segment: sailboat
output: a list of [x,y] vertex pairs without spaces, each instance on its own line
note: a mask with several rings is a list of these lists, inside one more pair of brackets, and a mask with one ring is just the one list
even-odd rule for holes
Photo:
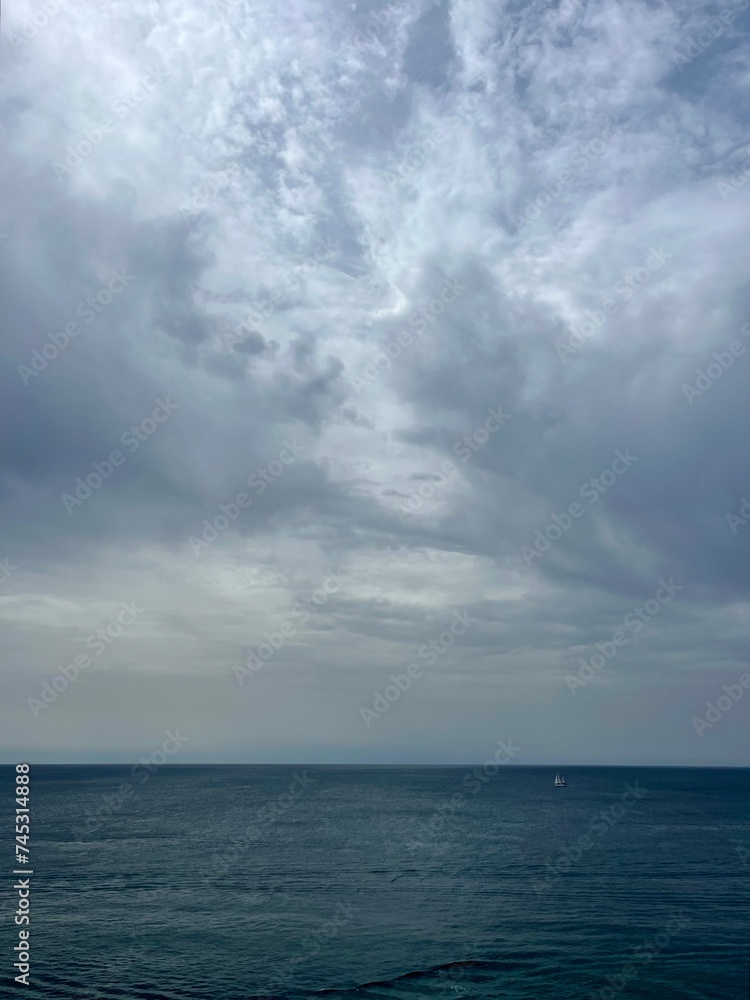
[[555,787],[565,787],[568,785],[558,772],[555,777],[554,783]]

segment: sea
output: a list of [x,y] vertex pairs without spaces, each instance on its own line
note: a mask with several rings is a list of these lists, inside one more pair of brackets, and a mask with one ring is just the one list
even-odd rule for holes
[[744,1000],[750,996],[750,769],[564,767],[565,788],[554,787],[555,768],[493,765],[488,767],[338,766],[30,766],[30,985],[14,983],[13,946],[18,940],[12,843],[14,768],[0,767],[4,870],[0,925],[3,995],[45,1000],[306,1000],[406,1000],[471,997],[481,1000],[606,1000],[617,998]]

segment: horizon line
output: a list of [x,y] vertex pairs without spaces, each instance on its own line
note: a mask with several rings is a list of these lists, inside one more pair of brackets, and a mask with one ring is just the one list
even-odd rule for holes
[[[336,767],[357,768],[377,767],[394,768],[470,768],[483,766],[488,761],[455,763],[377,762],[280,762],[276,762],[197,761],[193,762],[168,762],[156,765],[157,769],[195,767],[276,767],[280,768],[307,767],[332,768]],[[510,762],[499,766],[506,768],[547,768],[555,770],[570,768],[648,768],[671,769],[750,769],[750,764],[665,764],[653,763],[645,764],[623,763],[592,764],[588,763],[539,763],[515,764]],[[0,763],[0,767],[13,767],[20,763],[26,763],[34,767],[117,767],[138,766],[130,760],[116,761],[98,761],[34,762],[30,760],[16,760],[11,763]]]

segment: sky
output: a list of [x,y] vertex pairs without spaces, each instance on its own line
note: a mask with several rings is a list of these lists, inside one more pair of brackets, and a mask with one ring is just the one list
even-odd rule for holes
[[491,759],[503,743],[516,763],[747,765],[750,498],[748,220],[750,197],[748,3],[575,0],[559,3],[447,0],[369,5],[318,0],[66,2],[18,2],[3,8],[0,241],[1,428],[0,755],[4,762],[133,762],[169,743],[172,762],[462,763]]

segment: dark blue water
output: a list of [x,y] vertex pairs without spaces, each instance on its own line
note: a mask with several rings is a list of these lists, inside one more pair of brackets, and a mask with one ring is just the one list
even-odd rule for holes
[[[549,768],[506,767],[477,779],[468,768],[166,766],[151,775],[125,767],[32,767],[32,986],[14,987],[10,947],[17,940],[12,915],[10,836],[3,838],[5,869],[1,932],[3,979],[18,997],[118,1000],[239,1000],[253,997],[306,998],[317,995],[344,1000],[457,997],[569,1000],[618,997],[744,1000],[750,993],[750,770],[566,768],[567,789],[555,789]],[[2,829],[11,832],[12,768],[2,768]]]

